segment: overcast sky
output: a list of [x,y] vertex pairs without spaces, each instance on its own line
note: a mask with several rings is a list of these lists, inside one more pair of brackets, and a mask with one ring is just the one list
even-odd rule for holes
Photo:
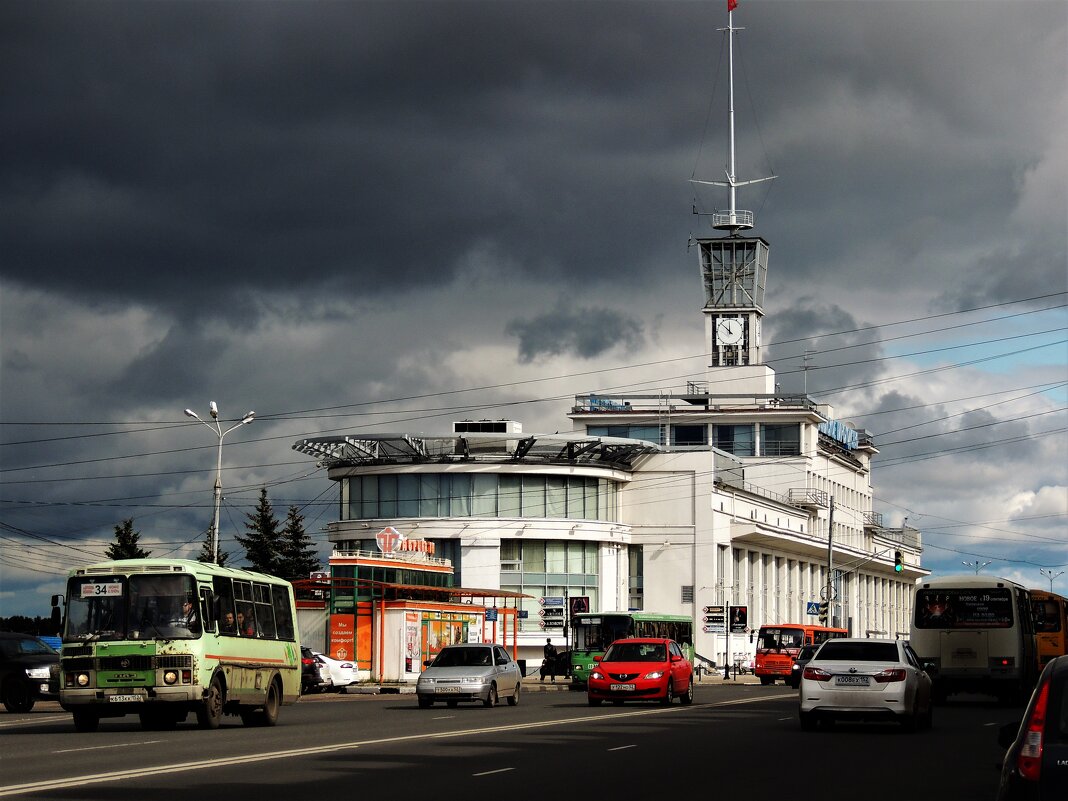
[[[575,393],[677,390],[703,375],[703,294],[693,237],[712,234],[704,214],[725,205],[725,196],[689,179],[721,179],[726,161],[726,1],[59,2],[18,0],[0,5],[0,243],[0,614],[43,614],[68,567],[101,556],[118,523],[130,517],[152,555],[197,555],[211,518],[218,436],[181,413],[217,402],[228,426],[254,408],[257,420],[225,437],[221,547],[240,556],[234,539],[264,485],[280,519],[295,504],[326,554],[325,524],[337,517],[337,486],[291,445],[300,437],[362,431],[448,431],[453,419],[519,419],[527,432],[565,431]],[[734,16],[738,177],[779,176],[738,195],[771,248],[763,339],[784,391],[805,391],[875,437],[876,512],[922,531],[925,566],[939,573],[983,570],[1049,588],[1048,576],[1068,571],[1068,312],[1068,5],[1062,0],[851,0],[839,2],[741,0]],[[1068,573],[1053,588],[1068,595]]]

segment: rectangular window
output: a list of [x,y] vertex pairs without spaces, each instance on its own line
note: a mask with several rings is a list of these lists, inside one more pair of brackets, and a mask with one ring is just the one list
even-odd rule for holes
[[295,629],[294,622],[292,617],[289,592],[287,588],[279,585],[272,585],[272,596],[275,618],[277,625],[277,638],[290,641],[295,641]]
[[364,476],[361,482],[361,490],[362,498],[359,517],[362,519],[371,519],[380,517],[378,510],[378,476]]
[[378,517],[390,519],[396,517],[398,513],[398,483],[397,476],[393,475],[383,475],[378,477],[379,481],[379,502]]
[[472,487],[471,474],[455,474],[441,477],[449,480],[449,515],[456,517],[466,517],[471,515]]
[[500,551],[501,569],[509,571],[519,571],[521,568],[522,554],[522,542],[518,540],[501,540]]
[[800,456],[800,424],[762,424],[761,429],[761,455],[767,457]]
[[522,517],[545,517],[545,478],[541,476],[523,476],[522,481]]
[[419,476],[415,474],[402,474],[398,476],[397,496],[397,503],[398,517],[417,517],[419,512]]
[[499,483],[499,518],[520,517],[520,477],[515,475],[501,475],[498,477]]
[[362,478],[358,477],[353,477],[346,480],[349,486],[349,498],[348,519],[359,519],[361,515],[361,502],[362,498],[361,485]]
[[755,438],[754,425],[750,424],[742,425],[714,425],[713,430],[713,446],[719,449],[737,456],[755,456]]
[[568,479],[568,489],[567,514],[568,518],[578,519],[582,519],[586,517],[584,510],[584,486],[583,479],[573,477]]
[[567,517],[567,479],[563,476],[551,476],[546,478],[546,506],[545,513],[546,517],[561,518]]
[[546,573],[566,573],[567,568],[566,559],[566,543],[562,541],[546,541],[545,544]]
[[677,446],[706,446],[708,443],[708,430],[706,425],[673,425],[671,428],[672,445]]
[[497,475],[474,474],[472,492],[473,496],[471,514],[475,516],[497,516]]
[[596,518],[598,512],[597,479],[591,478],[586,478],[584,482],[585,498],[584,503],[586,514],[590,517]]
[[440,516],[439,507],[441,497],[440,474],[419,474],[419,517],[435,517]]
[[523,543],[523,547],[522,551],[523,559],[522,568],[525,573],[545,573],[545,541],[528,541]]

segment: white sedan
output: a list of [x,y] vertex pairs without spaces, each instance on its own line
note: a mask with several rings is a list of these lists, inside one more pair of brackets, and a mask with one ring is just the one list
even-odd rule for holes
[[839,638],[825,641],[803,670],[800,683],[799,714],[802,730],[814,730],[818,724],[831,725],[838,719],[898,721],[909,730],[930,727],[932,719],[932,681],[914,651],[905,640],[884,639]]
[[351,684],[355,683],[357,677],[355,663],[350,660],[339,660],[318,652],[314,652],[315,658],[329,670],[330,686],[323,689],[331,689],[338,691]]

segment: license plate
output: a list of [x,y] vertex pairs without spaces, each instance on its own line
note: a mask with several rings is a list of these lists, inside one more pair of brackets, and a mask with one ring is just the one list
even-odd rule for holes
[[610,691],[635,691],[635,684],[610,684]]
[[867,676],[837,675],[835,678],[835,684],[839,686],[869,686],[870,678]]
[[457,694],[461,691],[459,687],[437,687],[435,690],[436,693],[441,694],[447,694],[452,693]]
[[137,695],[113,695],[108,697],[109,702],[121,703],[130,702],[138,702],[142,700],[141,696]]

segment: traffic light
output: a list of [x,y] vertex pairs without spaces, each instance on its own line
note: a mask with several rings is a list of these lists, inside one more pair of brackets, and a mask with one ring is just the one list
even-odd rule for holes
[[895,550],[894,554],[895,562],[894,570],[899,573],[903,571],[903,556],[901,550]]
[[818,619],[821,624],[827,624],[829,613],[829,603],[826,601],[820,601]]

